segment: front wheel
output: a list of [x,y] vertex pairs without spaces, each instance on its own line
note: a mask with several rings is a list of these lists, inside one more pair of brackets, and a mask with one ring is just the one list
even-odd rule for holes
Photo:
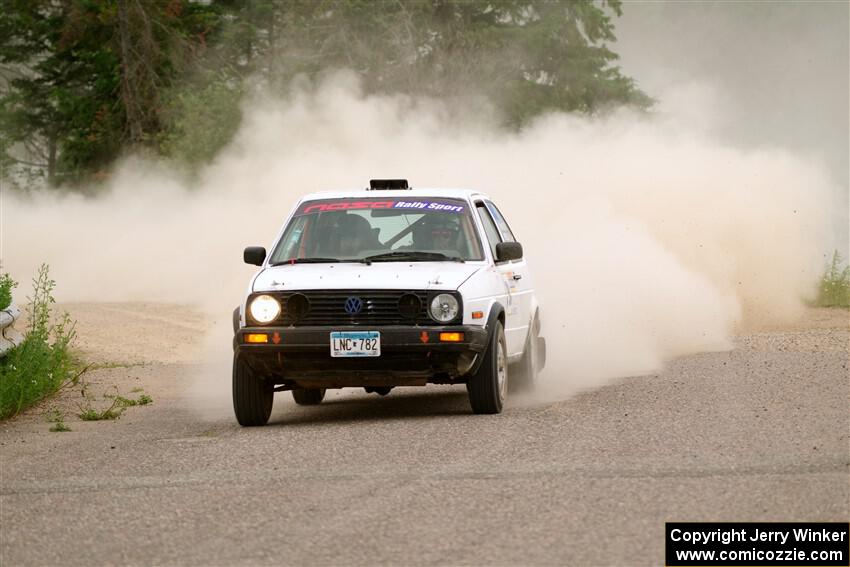
[[477,372],[470,377],[467,383],[467,387],[470,403],[474,414],[496,414],[501,412],[507,392],[508,376],[507,353],[504,329],[501,322],[497,322],[490,339],[487,350],[483,353],[484,358]]
[[274,391],[274,384],[258,377],[238,354],[234,354],[232,378],[232,392],[234,412],[238,423],[243,426],[258,426],[267,424],[272,410]]

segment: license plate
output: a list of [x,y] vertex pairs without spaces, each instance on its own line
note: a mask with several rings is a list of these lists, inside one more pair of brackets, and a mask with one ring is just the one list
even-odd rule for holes
[[380,332],[376,331],[359,331],[355,332],[330,332],[330,347],[331,357],[375,357],[380,356]]

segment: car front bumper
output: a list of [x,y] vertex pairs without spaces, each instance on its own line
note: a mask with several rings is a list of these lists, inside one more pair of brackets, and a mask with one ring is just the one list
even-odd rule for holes
[[[485,327],[453,325],[449,326],[406,326],[272,327],[246,327],[238,330],[234,338],[235,355],[245,360],[252,369],[260,375],[277,383],[298,387],[392,386],[464,382],[464,376],[474,371],[480,363],[481,355],[487,348],[489,333]],[[335,358],[331,356],[330,333],[340,331],[379,331],[381,339],[381,355],[374,357],[347,357]],[[261,333],[268,335],[268,343],[246,343],[246,335]],[[456,342],[440,341],[440,333],[463,333],[463,340]]]

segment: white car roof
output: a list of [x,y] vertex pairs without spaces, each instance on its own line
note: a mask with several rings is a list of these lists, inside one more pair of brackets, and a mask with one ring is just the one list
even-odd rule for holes
[[480,192],[467,189],[437,188],[416,188],[407,190],[368,190],[364,189],[336,191],[326,191],[310,193],[301,198],[301,202],[321,199],[342,198],[384,197],[399,198],[421,198],[426,197],[449,198],[456,198],[468,200],[474,196],[489,199],[487,195]]

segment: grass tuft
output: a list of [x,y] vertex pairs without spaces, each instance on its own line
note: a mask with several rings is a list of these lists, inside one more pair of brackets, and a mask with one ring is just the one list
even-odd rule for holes
[[[115,394],[103,394],[104,399],[111,400],[111,404],[105,409],[99,409],[94,407],[91,395],[88,392],[88,384],[82,380],[81,393],[83,400],[83,404],[79,405],[80,412],[78,415],[82,421],[89,421],[113,420],[120,417],[128,407],[147,405],[153,402],[152,398],[146,394],[142,394],[136,399],[126,397],[119,394],[117,386],[115,389]],[[140,389],[134,389],[134,391],[144,391]]]
[[102,410],[91,408],[84,409],[77,415],[81,420],[86,421],[114,420],[120,417],[124,410],[124,408],[116,407],[114,405]]
[[45,413],[45,417],[47,421],[53,423],[49,430],[52,432],[67,432],[72,430],[64,422],[64,413],[55,408],[54,408]]
[[68,432],[73,430],[66,425],[63,421],[58,421],[53,424],[49,429],[50,432]]
[[819,307],[839,307],[846,308],[850,307],[850,266],[846,265],[842,268],[844,261],[837,249],[833,254],[831,262],[826,268],[819,284],[818,294],[814,304]]
[[131,399],[118,395],[114,397],[114,398],[118,405],[118,406],[123,408],[135,406],[138,404],[137,400]]
[[[115,395],[104,394],[105,398],[114,400],[115,404],[119,407],[125,408],[140,405],[147,405],[153,402],[152,398],[148,395],[143,393],[136,399],[128,398],[118,394],[117,387]],[[134,388],[131,392],[143,392],[143,389],[139,388]]]
[[113,420],[118,419],[127,407],[120,402],[123,398],[117,394],[117,386],[116,389],[116,395],[112,396],[104,394],[104,397],[112,400],[110,405],[103,409],[94,408],[92,397],[88,390],[88,383],[82,380],[80,390],[83,401],[83,403],[79,405],[80,413],[77,414],[80,419],[84,421],[90,421]]

